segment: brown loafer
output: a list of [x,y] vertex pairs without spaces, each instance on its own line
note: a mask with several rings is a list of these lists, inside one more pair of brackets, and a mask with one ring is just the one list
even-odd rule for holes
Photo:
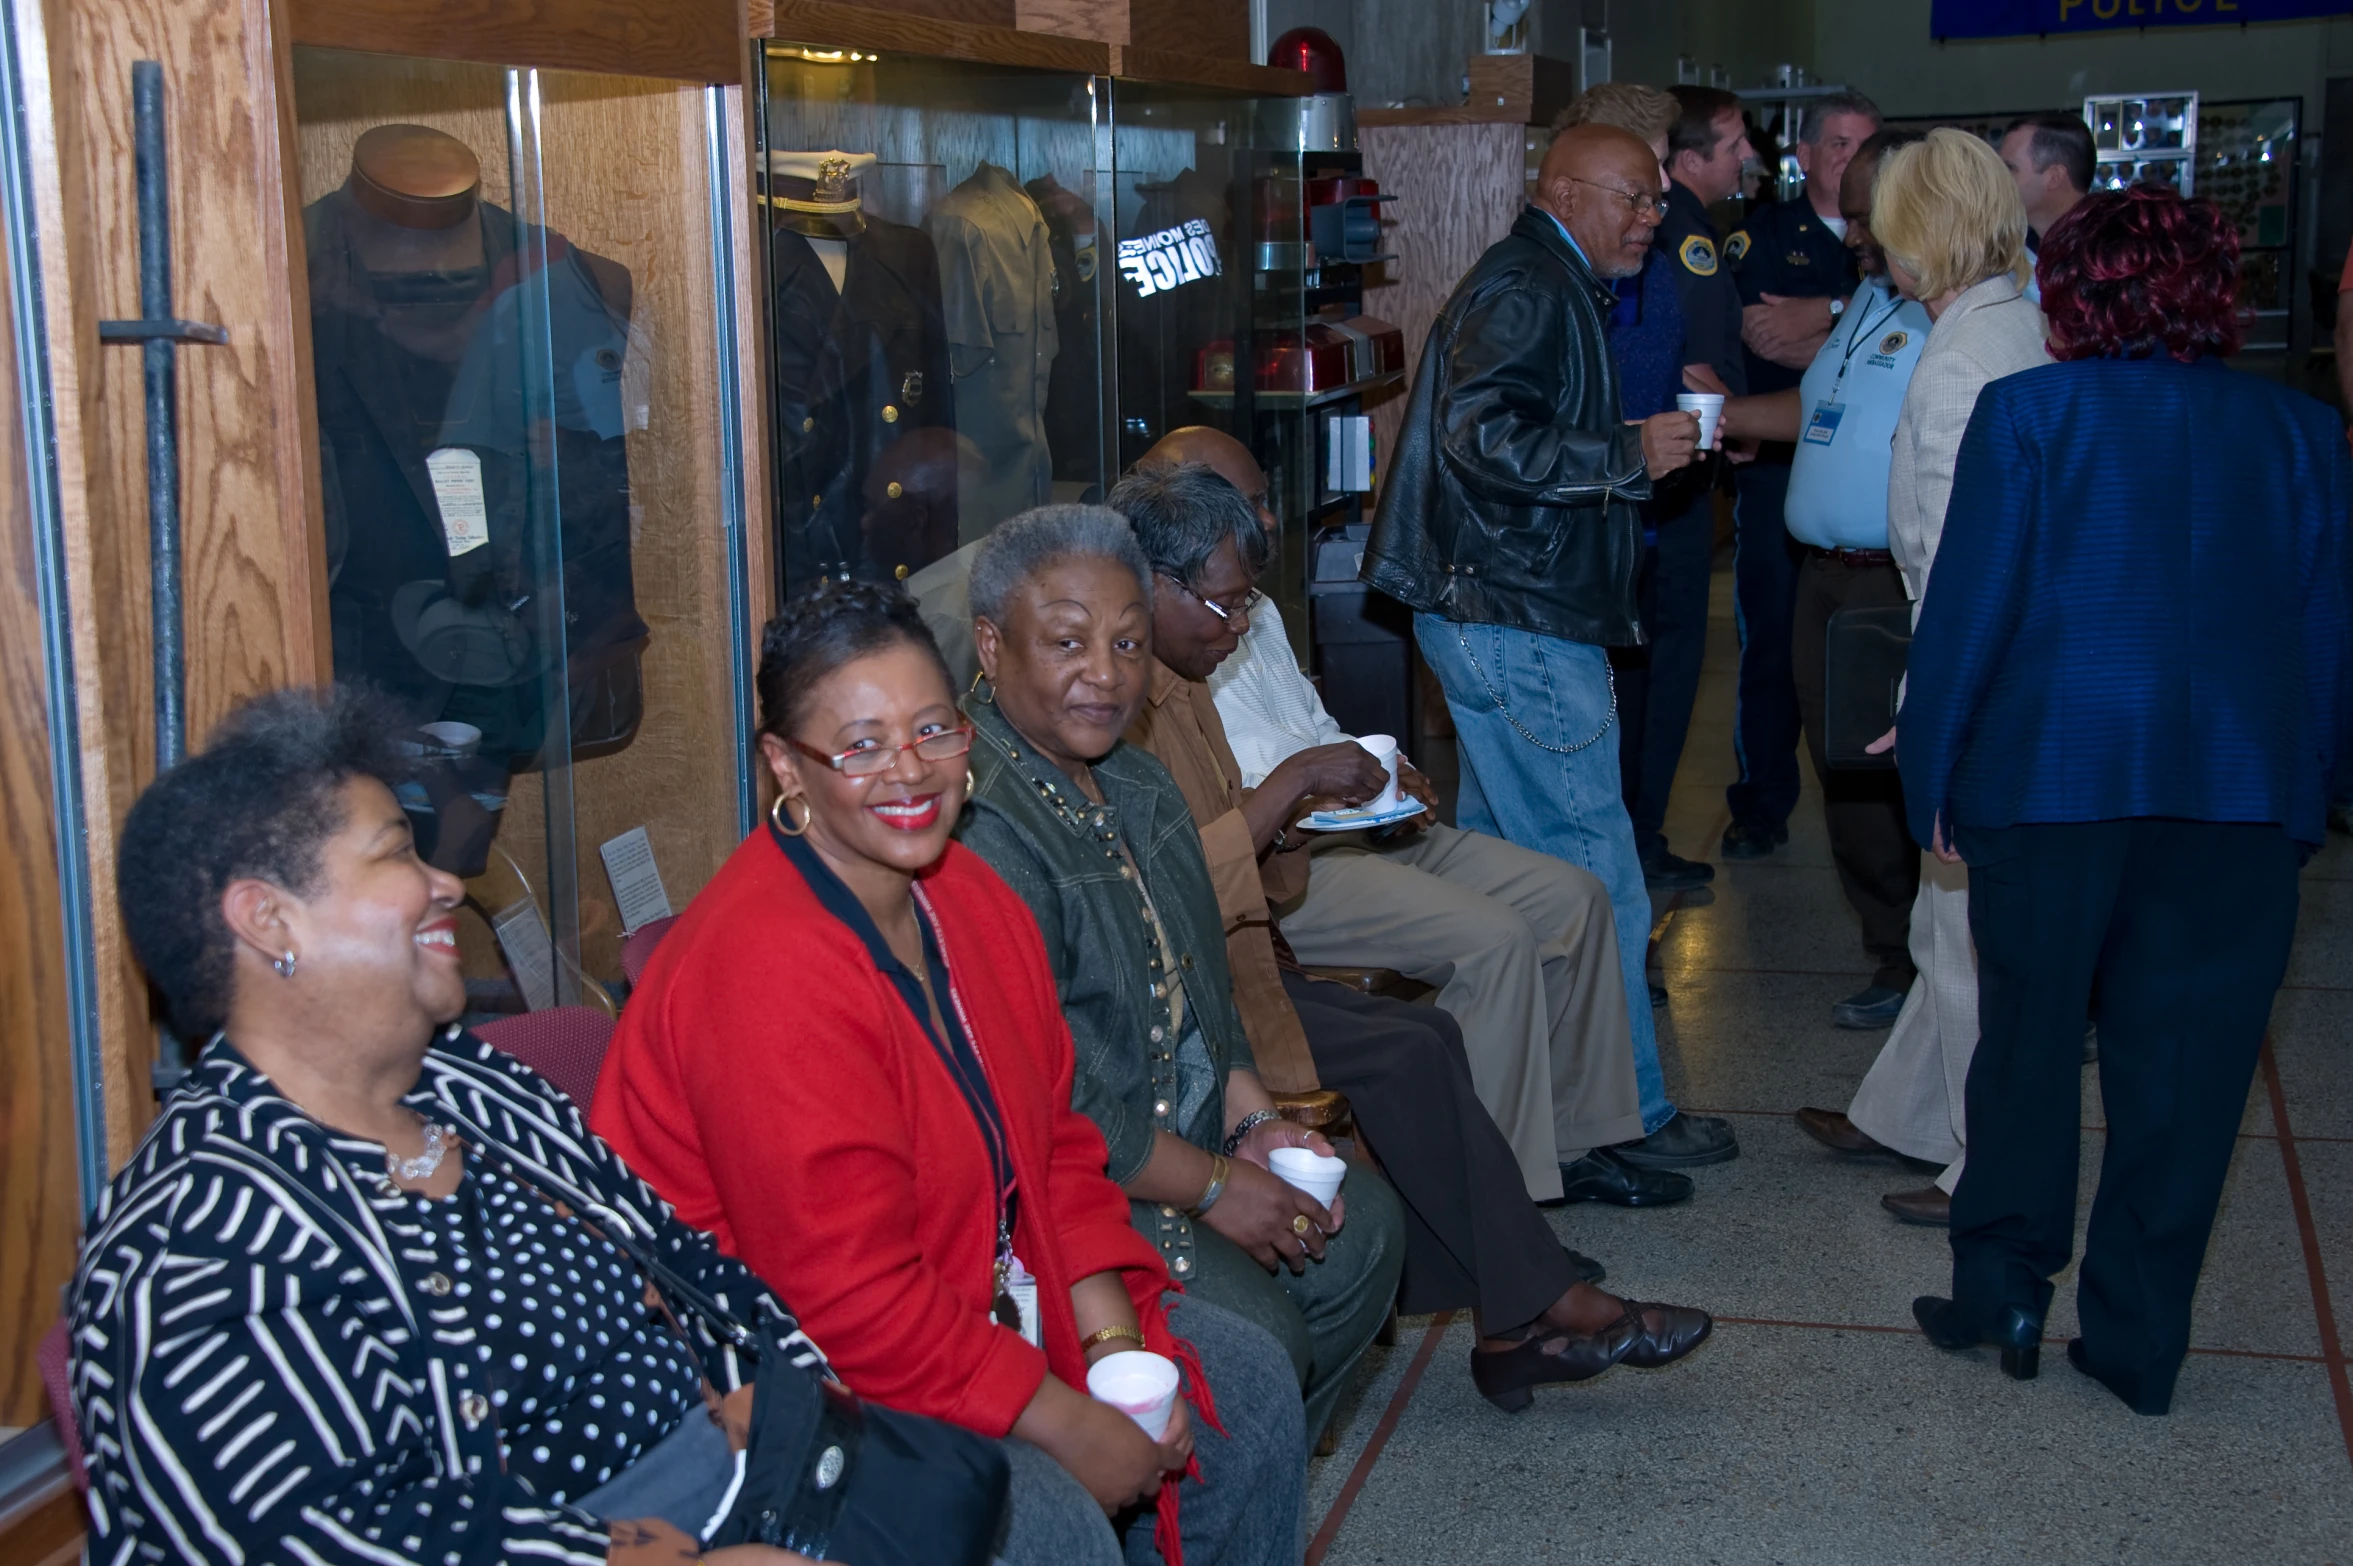
[[1882,1206],[1903,1223],[1948,1229],[1950,1218],[1950,1196],[1939,1187],[1931,1186],[1923,1189],[1885,1194],[1881,1199]]
[[1826,1147],[1844,1154],[1870,1154],[1889,1152],[1888,1148],[1860,1130],[1845,1113],[1806,1106],[1796,1111],[1793,1117],[1801,1130]]

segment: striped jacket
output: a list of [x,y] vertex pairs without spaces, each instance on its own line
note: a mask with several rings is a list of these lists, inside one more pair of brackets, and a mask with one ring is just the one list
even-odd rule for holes
[[[475,1336],[464,1311],[446,1309],[423,1285],[427,1275],[371,1200],[386,1177],[276,1091],[225,1039],[215,1038],[100,1202],[72,1289],[73,1405],[90,1465],[90,1556],[95,1561],[295,1562],[422,1566],[513,1560],[601,1562],[607,1530],[576,1507],[546,1502],[504,1471],[490,1405],[454,1375]],[[520,1063],[452,1027],[431,1049],[407,1105],[505,1157],[545,1191],[650,1244],[673,1268],[741,1317],[768,1311],[791,1333],[804,1367],[822,1371],[823,1360],[743,1264],[686,1225],[587,1128],[575,1104]],[[750,1372],[708,1337],[697,1347],[713,1377],[732,1383]]]

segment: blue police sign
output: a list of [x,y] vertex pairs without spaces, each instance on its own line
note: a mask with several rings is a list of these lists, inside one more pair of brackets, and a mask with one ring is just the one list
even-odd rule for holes
[[2229,25],[2353,14],[2353,0],[1932,0],[1931,31],[1935,38],[1988,37],[2160,27]]

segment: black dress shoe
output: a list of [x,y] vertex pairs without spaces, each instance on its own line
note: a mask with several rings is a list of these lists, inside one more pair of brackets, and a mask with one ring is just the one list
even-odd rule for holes
[[1913,1313],[1924,1334],[1936,1346],[1950,1350],[1989,1346],[1999,1348],[2002,1371],[2016,1381],[2035,1379],[2039,1370],[2039,1351],[2042,1340],[2042,1321],[2023,1307],[2011,1306],[2004,1309],[1997,1326],[1989,1330],[1973,1329],[1964,1322],[1959,1307],[1947,1298],[1921,1295],[1913,1301]]
[[1647,887],[1658,890],[1681,890],[1712,882],[1716,869],[1705,862],[1686,859],[1662,849],[1640,862]]
[[1634,1319],[1637,1332],[1622,1361],[1638,1368],[1658,1368],[1680,1359],[1703,1343],[1712,1333],[1713,1319],[1707,1312],[1688,1307],[1625,1300],[1627,1314]]
[[1726,860],[1746,860],[1763,858],[1788,842],[1788,830],[1785,824],[1766,826],[1735,821],[1725,830],[1720,843],[1720,852]]
[[1686,1200],[1693,1194],[1693,1182],[1685,1175],[1634,1166],[1612,1148],[1597,1148],[1570,1164],[1561,1165],[1564,1202],[1596,1201],[1627,1207],[1644,1207],[1668,1205]]
[[1900,1015],[1906,998],[1905,991],[1887,986],[1874,984],[1834,1004],[1831,1017],[1836,1027],[1855,1030],[1875,1030],[1891,1027]]
[[1639,1141],[1622,1144],[1612,1150],[1629,1163],[1648,1169],[1677,1169],[1699,1167],[1732,1160],[1739,1156],[1739,1146],[1729,1121],[1719,1117],[1679,1113],[1659,1129]]
[[1508,1350],[1491,1352],[1473,1349],[1470,1366],[1476,1387],[1491,1403],[1507,1412],[1520,1412],[1531,1404],[1535,1386],[1583,1381],[1603,1373],[1625,1358],[1642,1332],[1639,1321],[1630,1313],[1598,1332],[1584,1336],[1538,1331]]
[[2136,1395],[2092,1366],[2089,1361],[2084,1339],[2078,1337],[2069,1340],[2066,1350],[2068,1360],[2077,1371],[2101,1383],[2136,1413],[2160,1418],[2169,1412],[2170,1392],[2162,1399],[2152,1399]]
[[1606,1269],[1600,1261],[1564,1245],[1562,1248],[1577,1280],[1591,1286],[1598,1286],[1607,1276]]

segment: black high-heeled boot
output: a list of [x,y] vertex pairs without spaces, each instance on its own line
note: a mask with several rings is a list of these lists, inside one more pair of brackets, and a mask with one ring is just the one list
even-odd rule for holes
[[2042,1321],[2023,1307],[2009,1306],[1993,1329],[1978,1331],[1963,1322],[1955,1302],[1939,1296],[1919,1296],[1913,1302],[1913,1315],[1927,1338],[1938,1347],[1953,1350],[1987,1346],[1998,1348],[2003,1372],[2017,1381],[2035,1379],[2039,1371],[2039,1355],[2042,1339]]

